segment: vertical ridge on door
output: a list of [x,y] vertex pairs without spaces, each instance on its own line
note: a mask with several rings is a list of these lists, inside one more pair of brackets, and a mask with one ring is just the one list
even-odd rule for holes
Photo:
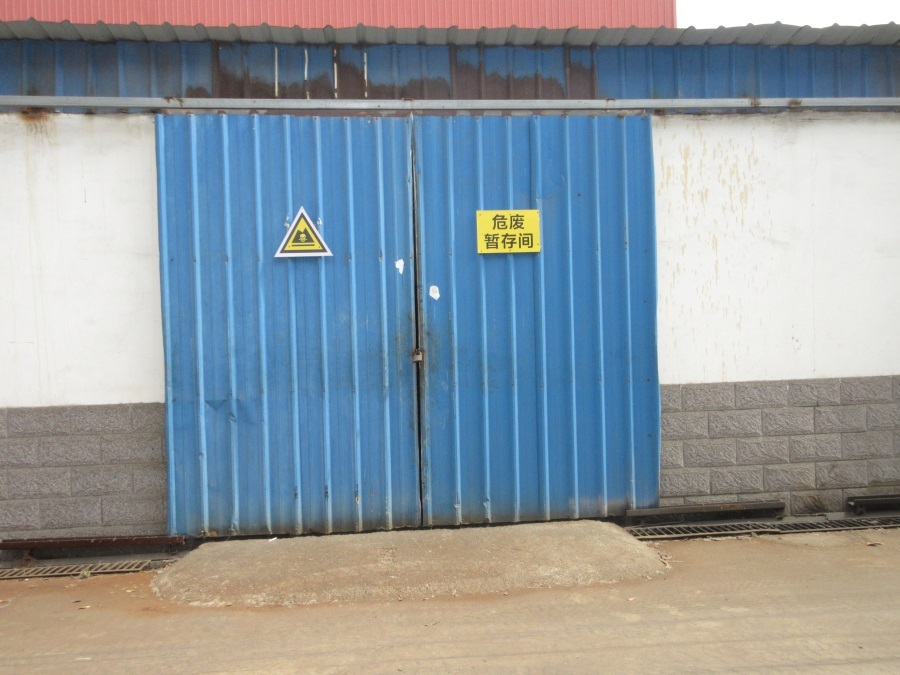
[[[199,313],[195,316],[194,327],[194,336],[197,345],[196,362],[196,393],[199,400],[205,400],[203,332],[203,323]],[[205,407],[201,411],[201,422],[198,427],[199,479],[204,483],[208,483],[209,476],[208,467],[208,448],[204,416]],[[190,213],[192,250],[196,251],[200,249],[200,226],[199,205],[197,200],[192,200]],[[195,306],[201,305],[203,293],[202,288],[202,263],[197,259],[193,268],[192,288]],[[209,498],[204,492],[200,504],[200,516],[202,531],[207,532],[209,528]],[[198,163],[196,159],[190,163],[190,172],[191,190],[196,194],[198,190]],[[193,157],[197,158],[197,136],[195,122],[192,118],[189,130],[189,141]]]
[[636,357],[633,361],[633,421],[634,425],[633,456],[634,481],[632,499],[637,506],[655,504],[659,497],[659,460],[640,450],[646,447],[659,447],[661,439],[659,426],[660,412],[660,393],[657,363],[657,327],[656,323],[657,279],[656,241],[652,143],[651,126],[633,124],[626,135],[628,157],[629,211],[629,241],[634,244],[628,247],[630,293],[632,308],[632,349]]
[[600,513],[609,513],[607,463],[608,454],[607,436],[608,422],[606,400],[606,384],[604,360],[605,352],[605,340],[604,311],[602,311],[602,298],[604,297],[602,231],[606,221],[601,208],[603,182],[601,176],[601,129],[596,117],[591,124],[591,151],[595,170],[584,188],[593,194],[592,207],[594,214],[592,229],[593,261],[594,265],[593,276],[596,280],[592,285],[596,292],[590,297],[591,305],[601,307],[601,311],[596,311],[596,334],[598,338],[589,352],[593,361],[597,366],[596,376],[599,390],[598,403],[594,411],[600,420],[600,429],[593,441],[596,445],[597,453],[587,453],[583,459],[586,471],[581,472],[582,476],[588,475],[599,484],[602,499],[598,505]]
[[228,533],[239,531],[240,516],[239,477],[238,472],[239,442],[237,421],[237,389],[236,366],[233,356],[236,352],[235,319],[234,266],[231,262],[234,258],[232,239],[233,222],[231,208],[231,182],[229,158],[229,135],[225,117],[220,117],[220,132],[221,154],[218,158],[222,167],[222,175],[224,242],[224,249],[226,268],[226,309],[227,343],[225,347],[228,358],[228,444],[230,452],[229,459],[231,463],[230,482],[231,510]]
[[[379,268],[379,284],[381,319],[381,342],[382,358],[381,362],[382,380],[383,427],[384,439],[383,471],[385,475],[390,475],[391,461],[391,424],[389,400],[389,360],[388,356],[391,346],[388,341],[387,292],[387,265],[381,264]],[[387,261],[385,239],[386,220],[383,195],[385,183],[383,166],[380,162],[376,169],[377,218],[379,235],[378,244],[379,260]],[[387,520],[386,527],[392,529],[392,490],[391,481],[386,481],[384,495],[384,510]],[[383,156],[383,142],[382,125],[377,125],[376,130],[376,156]]]
[[[355,264],[349,264],[350,325],[349,336],[351,345],[350,354],[352,410],[352,434],[353,456],[352,464],[354,512],[357,532],[363,530],[362,501],[365,497],[360,491],[362,481],[361,476],[362,452],[361,454],[359,347],[359,326],[357,306],[358,287]],[[354,193],[353,144],[349,125],[344,126],[346,158],[346,181],[348,206],[347,210],[349,243],[349,257],[351,261],[357,257],[356,242],[356,226],[353,205]]]
[[[294,476],[294,505],[293,522],[296,530],[302,531],[303,517],[303,493],[300,466],[301,451],[300,428],[300,406],[298,397],[294,395],[291,399],[291,442]],[[291,267],[289,275],[290,280],[289,291],[290,353],[291,373],[291,391],[296,392],[299,388],[298,374],[299,366],[297,308],[297,288],[296,267]],[[282,131],[285,141],[283,148],[285,169],[284,176],[286,198],[290,194],[293,183],[293,169],[290,156],[293,143],[292,131],[289,118],[285,117],[282,121]],[[289,213],[293,206],[287,198],[284,205],[285,211]]]
[[[331,456],[332,458],[330,375],[328,366],[329,358],[328,306],[326,292],[325,260],[320,258],[317,262],[318,271],[321,357],[321,383],[323,399],[323,427],[322,431],[323,463],[323,488],[324,518],[320,518],[325,533],[334,532],[332,475]],[[313,139],[315,150],[315,178],[317,205],[324,204],[322,176],[324,172],[322,153],[322,141],[321,120],[317,117],[313,122]]]
[[[579,448],[578,425],[578,399],[576,383],[576,351],[574,266],[569,264],[567,279],[567,327],[569,339],[568,346],[568,360],[571,425],[570,429],[571,475],[572,494],[570,501],[570,516],[577,519],[580,513],[579,500]],[[564,118],[564,173],[568,177],[565,184],[566,219],[566,250],[572,255],[575,247],[573,238],[572,219],[572,190],[571,137],[568,118]]]
[[[492,521],[491,488],[491,453],[490,430],[490,399],[488,389],[489,375],[487,353],[487,338],[486,331],[481,331],[481,378],[482,404],[484,411],[482,423],[482,440],[484,448],[483,456],[484,460],[484,519],[488,522]],[[479,306],[482,326],[487,326],[487,293],[485,279],[484,261],[479,259]],[[483,120],[480,116],[476,121],[476,141],[475,145],[476,153],[476,171],[477,175],[483,175],[484,160],[483,145]],[[479,181],[477,187],[477,205],[479,209],[484,209],[484,187],[483,182]]]
[[[450,304],[450,341],[451,347],[450,376],[454,447],[454,507],[456,524],[462,523],[462,477],[460,447],[459,359],[458,334],[458,318],[456,294],[452,293],[447,299]],[[452,184],[454,173],[453,125],[446,125],[446,134],[445,159],[447,163],[448,196],[449,202],[448,207],[449,227],[447,227],[450,287],[456,288],[456,272],[455,259],[456,211],[454,207]]]
[[260,381],[260,428],[262,439],[262,467],[261,471],[263,492],[262,496],[264,525],[266,533],[272,533],[272,492],[271,453],[269,411],[270,401],[268,361],[267,357],[266,284],[264,263],[266,259],[263,231],[264,227],[262,181],[263,164],[261,159],[260,138],[260,123],[252,125],[253,172],[254,198],[253,202],[257,257],[256,264],[257,286],[257,325],[259,332],[258,350]]
[[[546,520],[551,519],[551,493],[549,436],[547,342],[545,256],[537,254],[534,258],[536,273],[534,285],[538,306],[536,320],[536,350],[538,377],[538,403],[537,412],[540,455],[539,469],[541,510],[540,518]],[[544,215],[546,208],[543,197],[544,180],[543,165],[542,129],[544,120],[536,115],[531,121],[531,137],[532,151],[531,178],[532,191],[530,207],[537,209]]]
[[[512,452],[514,484],[513,489],[513,502],[511,510],[513,522],[518,522],[521,518],[521,459],[519,405],[519,364],[515,283],[515,270],[513,258],[509,257],[507,261],[507,275],[509,283],[510,335],[511,376],[510,381],[512,392]],[[505,133],[507,165],[511,167],[513,159],[513,139],[511,118],[506,118]],[[509,170],[506,179],[505,208],[514,208],[515,201],[513,183],[513,172]],[[487,348],[485,344],[485,358],[487,358]],[[482,203],[480,209],[488,208]],[[481,259],[482,265],[485,259]]]

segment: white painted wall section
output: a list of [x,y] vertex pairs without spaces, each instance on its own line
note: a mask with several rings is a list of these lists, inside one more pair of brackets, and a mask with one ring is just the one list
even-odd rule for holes
[[661,383],[691,383],[900,374],[900,116],[891,114],[820,114],[815,115],[673,116],[653,119],[656,189],[659,301],[659,356]]
[[0,281],[0,407],[156,402],[164,401],[164,364],[161,321],[154,120],[148,116],[55,115],[26,117],[0,114]]

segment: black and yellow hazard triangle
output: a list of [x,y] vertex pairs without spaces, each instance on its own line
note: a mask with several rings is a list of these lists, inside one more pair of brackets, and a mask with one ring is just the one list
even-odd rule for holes
[[332,256],[332,253],[304,208],[301,207],[274,257],[315,257]]

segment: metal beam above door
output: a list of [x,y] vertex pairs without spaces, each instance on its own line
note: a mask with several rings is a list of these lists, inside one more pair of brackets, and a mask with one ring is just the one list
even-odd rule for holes
[[493,111],[499,112],[592,114],[613,113],[661,113],[706,114],[713,112],[774,112],[807,110],[845,112],[862,111],[879,112],[900,110],[900,97],[865,98],[861,97],[835,98],[726,98],[684,99],[482,100],[390,100],[360,99],[269,99],[112,97],[57,96],[0,96],[0,108],[25,109],[68,109],[188,112],[207,111],[358,112],[375,114],[382,113],[437,113]]

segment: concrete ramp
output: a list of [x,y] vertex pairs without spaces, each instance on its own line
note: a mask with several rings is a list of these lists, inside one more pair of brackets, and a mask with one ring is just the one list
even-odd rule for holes
[[412,600],[446,596],[499,593],[536,588],[568,587],[610,583],[652,577],[666,569],[655,549],[637,540],[615,525],[595,520],[470,528],[383,532],[379,533],[207,542],[159,574],[152,584],[161,599],[201,606],[286,606],[366,600]]

